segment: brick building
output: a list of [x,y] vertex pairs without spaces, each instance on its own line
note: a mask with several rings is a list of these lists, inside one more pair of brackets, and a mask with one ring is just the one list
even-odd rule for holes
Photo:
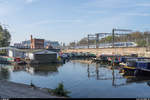
[[44,39],[38,39],[34,38],[34,40],[31,34],[31,44],[30,45],[31,49],[43,49],[44,47]]

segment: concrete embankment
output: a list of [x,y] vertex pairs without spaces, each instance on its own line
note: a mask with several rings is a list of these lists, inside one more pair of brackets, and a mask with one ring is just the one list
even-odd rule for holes
[[105,48],[93,49],[95,48],[91,49],[93,48],[89,49],[71,49],[63,50],[63,52],[69,52],[67,53],[74,52],[89,52],[97,55],[104,54],[118,54],[123,55],[138,54],[139,56],[146,57],[150,57],[150,48],[148,47],[121,47],[123,48],[119,47],[121,48]]
[[38,88],[34,88],[29,85],[22,84],[18,83],[11,82],[3,80],[0,80],[0,98],[61,98],[59,97],[50,95],[46,89]]

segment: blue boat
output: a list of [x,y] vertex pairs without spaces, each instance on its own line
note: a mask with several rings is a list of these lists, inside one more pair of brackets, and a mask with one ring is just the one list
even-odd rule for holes
[[125,71],[123,72],[127,72],[131,71],[135,74],[133,75],[150,75],[150,58],[140,57],[137,58],[127,59],[127,62],[123,64],[122,65],[122,69]]
[[137,61],[137,66],[135,71],[135,75],[150,75],[150,61]]

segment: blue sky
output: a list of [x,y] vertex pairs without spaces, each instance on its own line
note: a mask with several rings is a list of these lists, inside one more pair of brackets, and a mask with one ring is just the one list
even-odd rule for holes
[[150,0],[0,0],[0,20],[1,24],[9,25],[7,27],[10,31],[12,35],[12,43],[18,42],[29,39],[31,34],[35,37],[39,38],[43,38],[49,40],[54,40],[67,43],[71,41],[76,41],[84,37],[88,34],[92,34],[100,32],[111,32],[112,28],[118,28],[133,29],[134,31],[138,30],[143,31],[149,31],[150,29]]

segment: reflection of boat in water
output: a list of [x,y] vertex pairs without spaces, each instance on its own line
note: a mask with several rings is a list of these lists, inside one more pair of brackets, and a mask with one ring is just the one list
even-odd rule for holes
[[10,72],[9,72],[8,68],[2,67],[0,67],[0,81],[1,79],[4,80],[9,80],[10,76]]
[[125,72],[121,74],[119,73],[119,69],[116,68],[116,69],[113,67],[108,66],[106,67],[100,67],[98,64],[94,67],[93,67],[89,65],[87,67],[88,78],[95,78],[97,80],[111,80],[112,82],[112,86],[116,88],[122,86],[131,85],[129,84],[136,83],[142,83],[146,82],[148,86],[149,85],[150,87],[150,77],[138,76],[134,76],[134,73],[127,73]]
[[125,83],[119,83],[121,84],[114,83],[114,86],[117,87],[128,85],[132,84],[133,83],[140,83],[138,84],[143,83],[147,83],[148,86],[150,86],[150,77],[138,76],[122,76],[126,79]]
[[31,66],[26,68],[26,71],[30,73],[35,75],[46,76],[50,74],[54,75],[55,74],[58,72],[58,67],[62,66],[60,65],[62,64],[39,64],[37,65]]
[[34,68],[32,67],[26,67],[25,69],[28,73],[33,74],[34,74]]
[[8,69],[10,71],[14,72],[21,71],[25,71],[25,67],[27,66],[15,65],[6,65],[8,66],[5,65],[3,66],[1,66],[1,68]]
[[123,76],[127,79],[126,82],[129,83],[141,83],[150,81],[150,77],[136,76],[129,76],[131,77],[127,76]]
[[130,71],[132,70],[128,71],[124,71],[119,73],[123,76],[124,79],[125,77],[126,81],[127,82],[120,84],[113,84],[118,87],[118,86],[122,86],[127,85],[134,83],[143,83],[147,82],[147,85],[150,86],[150,77],[148,76],[140,75],[136,76],[138,75],[135,75],[134,71]]
[[31,74],[43,76],[46,76],[50,74],[56,74],[58,71],[58,66],[59,68],[60,64],[51,64],[47,65],[43,64],[40,64],[32,66],[28,65],[6,65],[8,66],[5,65],[0,68],[3,68],[9,70],[7,71],[15,72],[24,71]]

